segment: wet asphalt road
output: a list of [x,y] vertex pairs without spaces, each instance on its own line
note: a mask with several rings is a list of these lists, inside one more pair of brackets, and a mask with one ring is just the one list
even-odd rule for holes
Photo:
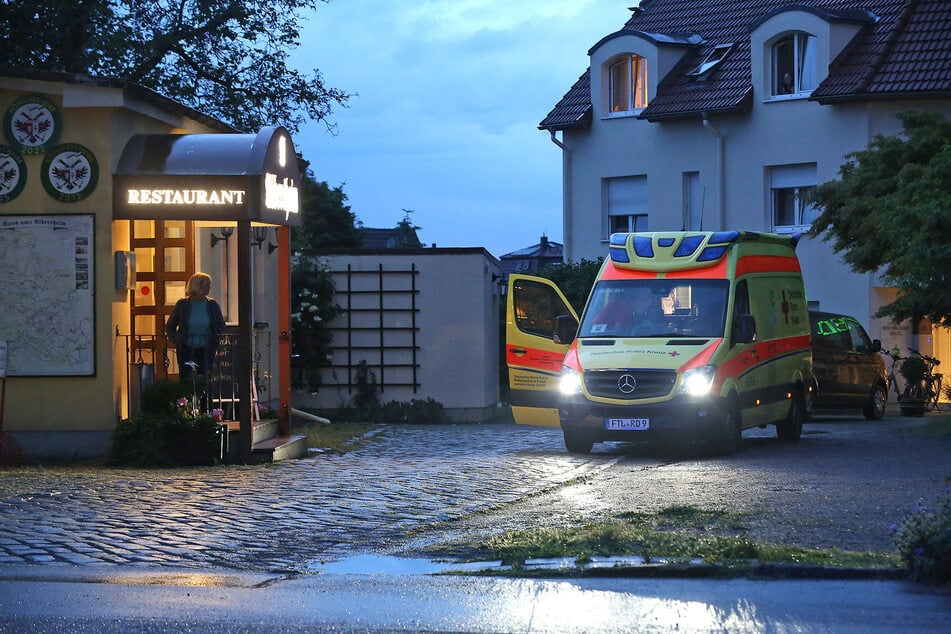
[[266,465],[160,470],[30,466],[0,470],[0,564],[112,564],[141,567],[221,568],[242,571],[310,572],[322,563],[366,552],[394,554],[419,550],[445,539],[478,536],[507,529],[581,522],[627,511],[650,511],[681,504],[746,513],[750,537],[806,545],[882,551],[893,550],[889,528],[921,504],[933,505],[951,477],[951,439],[929,437],[913,431],[928,421],[888,415],[884,421],[868,422],[858,417],[826,417],[806,426],[801,443],[778,443],[772,429],[746,431],[741,452],[728,458],[701,458],[688,451],[647,449],[634,445],[596,445],[596,453],[580,456],[565,453],[559,430],[505,424],[384,427],[360,449],[343,455],[316,454],[309,459]]

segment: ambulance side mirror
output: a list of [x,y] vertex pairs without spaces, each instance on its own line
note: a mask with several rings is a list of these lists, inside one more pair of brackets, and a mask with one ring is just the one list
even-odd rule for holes
[[553,341],[558,344],[571,344],[576,337],[578,325],[577,321],[571,315],[561,315],[556,317],[555,324],[555,331],[553,335]]
[[733,343],[751,343],[755,340],[756,334],[756,328],[754,316],[750,314],[742,314],[736,316],[734,320],[732,338]]

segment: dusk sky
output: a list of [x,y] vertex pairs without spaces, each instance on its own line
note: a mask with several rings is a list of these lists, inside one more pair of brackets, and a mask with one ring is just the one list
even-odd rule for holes
[[623,27],[636,0],[331,0],[302,24],[302,48],[291,60],[303,73],[317,66],[328,85],[354,94],[348,108],[335,111],[336,137],[321,123],[308,124],[294,137],[297,148],[309,162],[316,178],[333,186],[341,185],[353,212],[367,227],[394,227],[409,208],[423,244],[444,247],[484,247],[496,257],[537,243],[543,233],[555,242],[563,242],[561,152],[537,125],[588,66],[587,50],[602,37]]

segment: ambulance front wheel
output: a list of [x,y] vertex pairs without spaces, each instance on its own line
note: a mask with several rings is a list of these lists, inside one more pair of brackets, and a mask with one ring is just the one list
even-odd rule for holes
[[779,440],[785,442],[795,442],[800,440],[803,425],[806,418],[806,407],[804,399],[801,392],[793,395],[791,399],[790,408],[786,418],[776,423],[776,430]]
[[566,428],[563,431],[565,447],[569,453],[589,453],[592,449],[593,445],[593,441],[590,436],[580,432]]

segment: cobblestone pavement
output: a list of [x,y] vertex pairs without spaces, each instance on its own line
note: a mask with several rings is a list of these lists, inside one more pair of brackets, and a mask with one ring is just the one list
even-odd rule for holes
[[96,467],[24,467],[0,470],[0,564],[40,563],[109,564],[148,566],[219,567],[243,570],[294,571],[355,552],[380,551],[417,529],[433,522],[455,519],[545,491],[576,478],[597,472],[619,460],[611,455],[576,456],[565,453],[560,430],[500,424],[479,425],[413,426],[385,427],[361,449],[343,455],[317,454],[315,458],[264,465],[155,470],[112,469]]

